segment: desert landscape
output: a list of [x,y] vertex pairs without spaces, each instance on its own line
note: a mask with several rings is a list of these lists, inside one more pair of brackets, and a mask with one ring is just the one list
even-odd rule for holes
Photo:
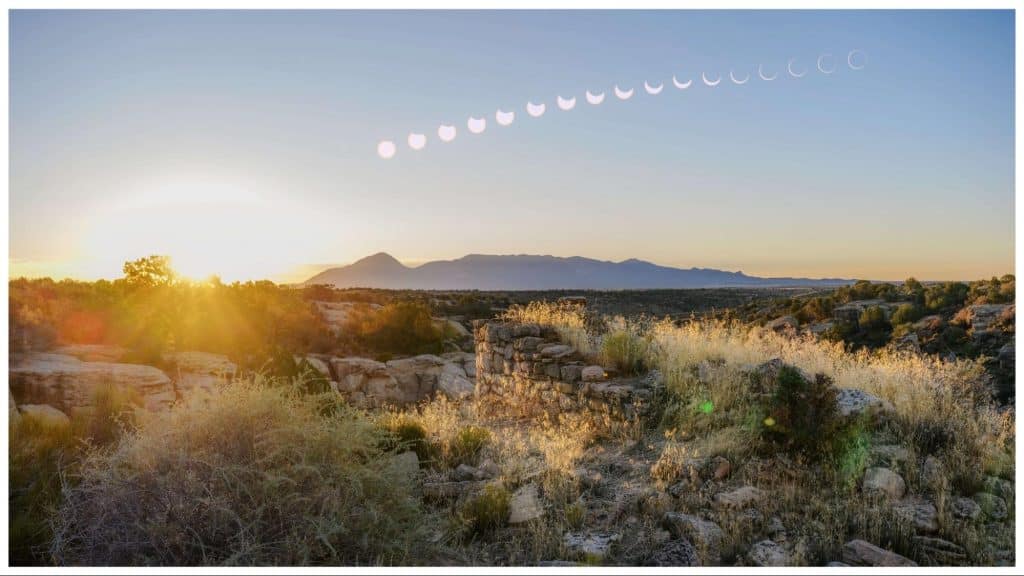
[[[716,566],[885,566],[1012,565],[1014,561],[1013,276],[964,284],[858,283],[831,288],[549,292],[409,291],[180,280],[162,257],[125,263],[125,276],[113,282],[11,281],[11,549],[15,563],[76,565],[385,564]],[[645,300],[663,316],[634,312]]]
[[1015,12],[1011,10],[295,10],[13,9],[9,18],[8,356],[6,551],[9,568],[41,571],[202,569],[230,573],[316,567],[318,571],[534,570],[539,573],[776,571],[791,567],[903,573],[941,569],[1010,571],[1016,567],[1015,370]]

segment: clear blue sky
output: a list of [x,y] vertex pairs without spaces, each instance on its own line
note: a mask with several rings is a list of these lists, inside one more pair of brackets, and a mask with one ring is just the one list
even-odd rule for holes
[[[798,12],[411,12],[16,11],[11,14],[11,273],[89,277],[118,275],[120,261],[157,251],[169,253],[189,272],[295,280],[323,265],[346,262],[383,249],[408,263],[475,253],[535,253],[617,260],[636,257],[668,265],[714,267],[756,274],[896,278],[976,278],[1013,270],[1014,148],[1014,25],[1012,12],[842,11]],[[781,72],[790,57],[811,71],[802,79],[757,80],[756,65]],[[744,85],[700,86],[699,72],[725,75],[731,69],[753,77]],[[814,60],[824,52],[835,54],[838,70],[829,76],[814,71]],[[375,155],[381,138],[399,142],[398,155],[386,162]],[[458,125],[458,139],[442,145],[435,135],[440,122]],[[428,134],[427,147],[416,154],[404,144],[410,130]],[[855,72],[844,64],[852,48],[867,53],[867,66]],[[487,132],[471,136],[465,127],[469,115],[488,117]],[[516,110],[516,122],[506,129],[493,122],[496,108]],[[609,94],[614,83],[638,90],[632,99],[621,103]],[[555,109],[555,95],[579,98],[571,113]],[[686,92],[671,87],[671,74],[698,79]],[[525,101],[548,103],[544,117],[528,118]],[[609,92],[600,107],[582,102],[586,90]],[[668,84],[658,97],[642,93],[644,80]]]

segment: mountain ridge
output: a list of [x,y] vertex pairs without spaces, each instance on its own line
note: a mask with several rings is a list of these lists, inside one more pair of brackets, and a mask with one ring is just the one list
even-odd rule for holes
[[451,260],[435,260],[416,266],[407,266],[386,252],[378,252],[348,265],[325,270],[304,281],[303,285],[328,284],[340,288],[356,288],[464,290],[645,289],[806,286],[835,286],[852,283],[851,279],[827,278],[760,277],[710,268],[678,268],[660,265],[635,258],[615,262],[577,256],[569,257],[524,254],[504,255],[470,254]]

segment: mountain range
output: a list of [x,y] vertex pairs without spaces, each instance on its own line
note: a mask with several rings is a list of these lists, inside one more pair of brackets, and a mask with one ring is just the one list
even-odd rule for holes
[[853,283],[848,279],[770,278],[750,276],[743,273],[704,268],[685,269],[663,266],[636,259],[613,262],[580,257],[560,257],[541,255],[488,255],[472,254],[453,260],[437,260],[413,267],[406,266],[387,253],[381,252],[362,259],[350,265],[328,269],[305,281],[304,285],[324,284],[342,288],[424,289],[433,290],[519,290],[596,289],[601,290],[741,287],[820,286],[835,286]]

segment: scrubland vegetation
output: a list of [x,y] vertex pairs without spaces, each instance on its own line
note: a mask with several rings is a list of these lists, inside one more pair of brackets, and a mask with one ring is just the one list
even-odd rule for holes
[[[689,320],[607,317],[571,303],[532,303],[507,309],[505,320],[553,325],[564,341],[622,377],[658,374],[659,390],[644,418],[624,424],[585,411],[523,421],[506,414],[484,415],[473,402],[435,399],[405,409],[354,410],[307,366],[249,371],[211,393],[197,393],[162,413],[139,410],[137,400],[114,389],[98,389],[93,410],[72,414],[69,423],[23,414],[11,420],[10,540],[14,564],[109,565],[350,565],[483,564],[528,565],[555,560],[587,564],[658,564],[683,561],[668,553],[681,539],[667,514],[690,514],[717,526],[722,536],[711,541],[686,534],[701,564],[750,564],[752,545],[770,538],[785,545],[789,564],[821,565],[841,558],[843,543],[860,538],[923,564],[989,565],[1013,561],[1014,413],[994,403],[983,359],[951,358],[770,330],[735,319]],[[290,359],[293,350],[371,349],[397,355],[430,351],[446,338],[426,304],[375,300],[369,292],[353,299],[384,308],[352,314],[350,340],[329,334],[311,303],[337,297],[262,284],[193,286],[157,280],[146,269],[128,273],[143,279],[108,284],[12,281],[12,315],[20,325],[55,326],[55,339],[117,339],[154,331],[180,348],[209,337],[185,320],[206,313],[215,332],[226,309],[239,333],[206,349],[244,355],[247,345]],[[972,298],[1004,298],[1012,279],[997,284],[897,288],[915,296],[887,320],[891,323],[913,322],[928,311],[953,309]],[[935,505],[935,525],[923,540],[902,502],[867,491],[865,472],[877,466],[898,472],[912,498]],[[800,301],[799,314],[824,314],[841,299],[886,298],[891,289],[857,285]],[[850,418],[836,408],[840,389],[862,390],[885,401],[892,409]],[[102,330],[85,335],[60,332],[81,309],[93,310]],[[742,510],[720,505],[720,496],[750,486],[762,494]],[[509,521],[531,490],[542,513],[526,522]],[[973,498],[987,506],[976,520],[961,517],[962,500]],[[173,312],[146,306],[159,293],[179,303]],[[935,552],[938,538],[954,547]]]

